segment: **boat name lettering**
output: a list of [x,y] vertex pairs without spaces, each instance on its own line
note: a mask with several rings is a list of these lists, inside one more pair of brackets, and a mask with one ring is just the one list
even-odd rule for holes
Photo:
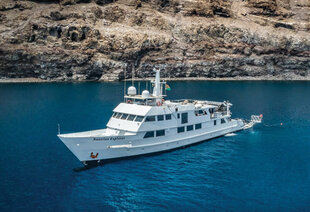
[[120,137],[111,137],[105,138],[107,137],[101,138],[93,138],[94,141],[98,141],[102,140],[106,141],[111,140],[115,141],[116,140],[122,140],[126,138],[122,136]]

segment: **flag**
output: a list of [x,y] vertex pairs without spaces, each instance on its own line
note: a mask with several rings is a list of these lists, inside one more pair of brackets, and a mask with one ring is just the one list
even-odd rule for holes
[[169,85],[167,84],[166,83],[165,88],[167,91],[171,91],[171,89]]

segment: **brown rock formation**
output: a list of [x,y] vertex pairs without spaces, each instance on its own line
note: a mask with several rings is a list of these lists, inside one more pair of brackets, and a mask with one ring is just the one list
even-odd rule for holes
[[163,71],[163,75],[168,78],[224,78],[247,79],[310,79],[310,3],[306,0],[293,1],[289,0],[138,0],[53,0],[38,1],[1,0],[0,8],[0,79],[25,78],[34,78],[44,80],[68,81],[99,80],[118,80],[130,77],[132,68],[136,70],[135,76],[141,78],[153,76],[153,67],[160,67]]

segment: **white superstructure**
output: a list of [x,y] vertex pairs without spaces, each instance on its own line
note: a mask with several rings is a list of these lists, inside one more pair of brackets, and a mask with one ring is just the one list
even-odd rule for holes
[[144,90],[141,95],[136,93],[136,88],[132,86],[128,88],[127,95],[124,96],[125,101],[121,103],[113,110],[113,114],[108,123],[106,129],[66,134],[59,134],[58,136],[62,141],[72,152],[76,157],[86,165],[95,162],[158,152],[170,150],[227,134],[251,127],[256,123],[260,122],[262,117],[253,116],[252,121],[248,123],[240,119],[231,119],[231,115],[230,108],[232,104],[225,102],[218,102],[194,100],[164,100],[163,89],[165,89],[165,82],[160,82],[160,71],[156,69],[156,76],[154,81],[151,82],[154,84],[152,95],[149,91]]

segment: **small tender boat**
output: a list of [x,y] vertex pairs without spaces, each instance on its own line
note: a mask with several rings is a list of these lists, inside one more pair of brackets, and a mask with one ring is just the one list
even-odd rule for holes
[[160,82],[160,71],[156,69],[156,78],[152,82],[154,86],[152,94],[146,89],[141,94],[137,94],[135,87],[130,86],[127,93],[124,97],[124,102],[120,103],[113,111],[113,113],[105,129],[65,134],[57,134],[62,141],[78,159],[86,165],[93,163],[98,163],[102,161],[165,151],[185,146],[231,133],[252,127],[255,124],[261,122],[263,116],[252,116],[251,121],[247,121],[240,119],[232,119],[230,109],[232,104],[226,101],[220,102],[183,99],[184,100],[166,100],[162,89],[169,88],[164,81]]

